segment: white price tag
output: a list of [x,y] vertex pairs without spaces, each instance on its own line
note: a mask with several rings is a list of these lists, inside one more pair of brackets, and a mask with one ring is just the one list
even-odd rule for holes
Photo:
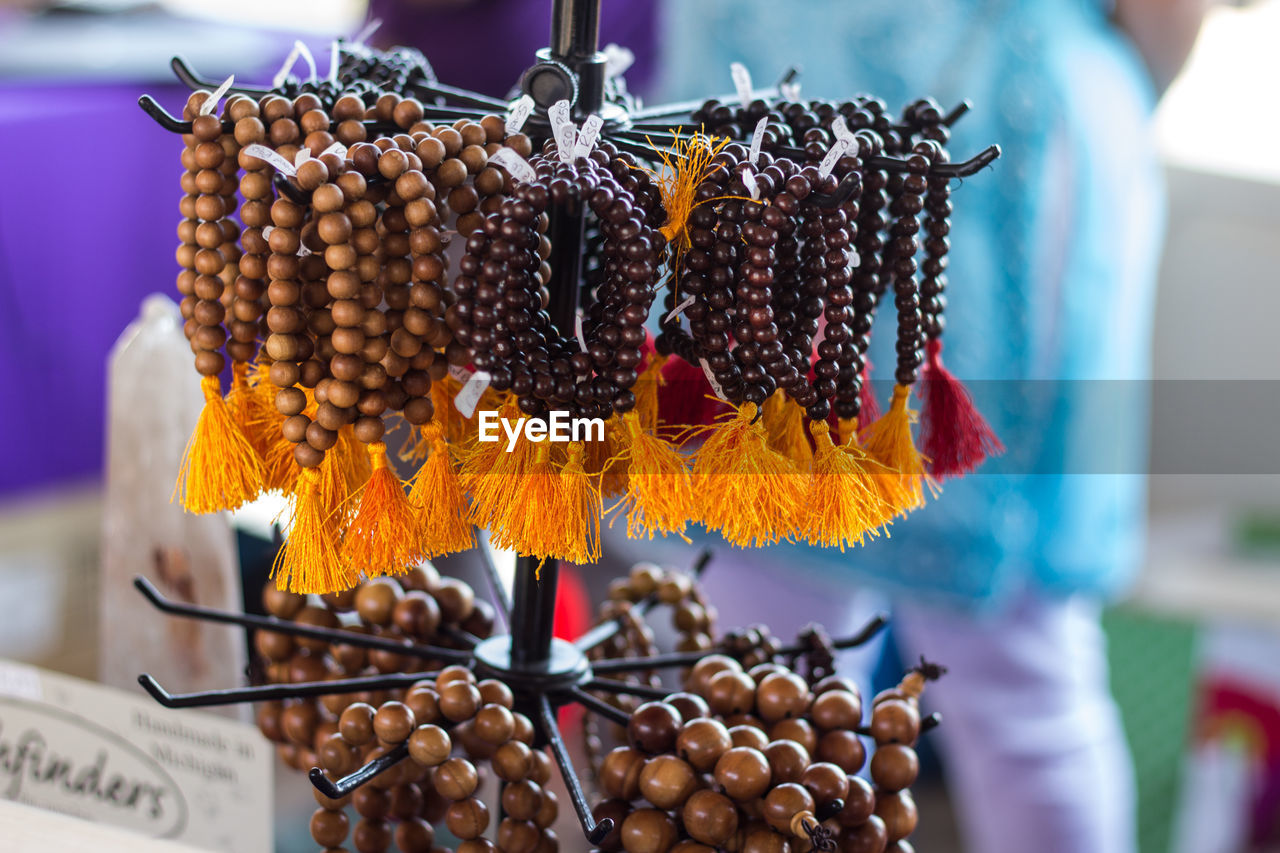
[[725,402],[729,402],[726,397],[723,390],[705,358],[700,358],[699,362],[710,385],[715,396],[719,399]]
[[754,130],[749,153],[748,163],[753,166],[757,163],[760,155],[763,139],[768,123],[768,115],[760,119]]
[[253,143],[242,149],[246,154],[264,161],[279,171],[289,176],[296,176],[296,169],[293,163],[275,151],[262,144]]
[[605,57],[605,78],[609,79],[623,75],[634,64],[635,56],[631,50],[613,43],[605,45],[603,50]]
[[211,115],[216,113],[217,108],[219,101],[223,98],[234,82],[234,75],[231,75],[202,103],[198,113],[201,115]]
[[744,184],[747,188],[751,199],[758,201],[760,198],[760,190],[757,176],[750,166],[743,166],[741,173],[741,178]]
[[488,163],[505,169],[518,181],[527,183],[536,180],[537,176],[536,171],[532,165],[512,149],[505,147],[501,147],[494,154],[489,156]]
[[784,100],[790,102],[799,102],[800,98],[800,83],[795,82],[791,83],[784,83],[780,84],[779,89],[781,95]]
[[854,141],[854,135],[847,125],[842,115],[836,114],[832,120],[831,127],[834,137],[837,141],[841,140],[848,139],[851,146]]
[[738,97],[743,105],[749,104],[753,97],[753,89],[751,77],[749,71],[742,63],[735,62],[730,64],[730,71]]
[[587,352],[587,347],[585,339],[583,323],[583,312],[579,309],[575,316],[575,335],[579,344],[581,352]]
[[530,116],[535,106],[535,102],[531,96],[524,94],[511,105],[506,119],[505,131],[508,136],[519,133]]
[[585,120],[581,129],[578,134],[573,154],[574,159],[589,156],[595,146],[599,133],[603,126],[603,120],[598,114],[592,114]]
[[314,81],[317,79],[317,66],[314,58],[308,46],[299,39],[295,45],[307,66],[308,66],[309,80]]
[[450,375],[462,383],[462,388],[454,399],[454,406],[464,417],[470,419],[474,414],[476,408],[484,392],[489,386],[491,377],[486,371],[472,371],[452,365],[449,370]]
[[664,319],[663,323],[668,323],[676,318],[695,302],[696,297],[691,295],[676,306]]
[[302,146],[295,154],[294,159],[294,167],[299,167],[304,163],[311,158],[310,150],[306,146]]
[[273,78],[272,89],[280,88],[286,81],[291,70],[299,57],[301,46],[301,42],[296,41],[280,69]]
[[548,111],[548,116],[561,161],[565,163],[571,163],[577,136],[577,131],[571,119],[570,105],[568,100],[561,100],[552,105]]
[[837,139],[820,163],[818,169],[820,176],[824,178],[830,175],[839,159],[844,156],[850,146],[854,141],[852,137],[847,137],[843,139]]
[[336,141],[324,150],[321,156],[332,153],[336,154],[343,160],[347,159],[348,153],[347,147],[341,142]]
[[338,78],[339,68],[340,63],[339,56],[339,45],[336,39],[331,43],[330,50],[329,81],[336,82]]
[[35,668],[20,664],[0,660],[0,696],[5,696],[38,701],[43,700],[43,691],[39,671]]

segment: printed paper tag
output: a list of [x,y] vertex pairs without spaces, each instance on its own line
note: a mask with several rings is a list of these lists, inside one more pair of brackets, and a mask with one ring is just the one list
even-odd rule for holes
[[293,164],[280,154],[264,145],[255,143],[247,146],[243,149],[246,154],[264,161],[279,171],[289,176],[296,176],[296,169]]
[[343,159],[347,159],[348,153],[348,149],[343,143],[335,141],[335,142],[324,150],[321,156],[332,153],[336,154]]
[[536,180],[537,175],[536,171],[532,165],[512,149],[503,147],[497,150],[494,154],[489,156],[488,163],[505,169],[517,180],[521,182],[531,182]]
[[223,98],[234,82],[234,75],[231,75],[202,103],[198,113],[201,115],[208,115],[215,114],[219,101]]
[[726,397],[722,388],[718,382],[706,359],[700,357],[699,362],[710,385],[715,396],[719,399],[725,402],[729,402]]
[[571,163],[576,142],[577,132],[571,119],[570,106],[568,100],[561,100],[552,105],[548,111],[548,116],[561,161],[565,163]]
[[294,162],[295,168],[300,166],[311,158],[310,150],[307,147],[303,146],[295,153]]
[[330,54],[329,81],[337,81],[340,61],[339,58],[339,47],[338,42],[336,39],[331,43],[330,50]]
[[695,302],[696,297],[691,295],[676,306],[664,319],[663,323],[668,323],[676,318]]
[[313,81],[317,79],[317,66],[314,57],[306,44],[299,40],[295,44],[304,61],[308,67],[309,79]]
[[760,155],[763,139],[768,123],[768,115],[760,119],[755,128],[750,146],[749,157],[747,162],[753,166],[757,163]]
[[832,120],[831,127],[834,137],[837,141],[848,139],[850,146],[854,141],[854,135],[848,127],[842,115],[836,114]]
[[800,98],[800,82],[793,82],[791,83],[784,83],[780,84],[779,89],[781,95],[784,100],[791,102],[799,102]]
[[38,669],[32,667],[6,661],[0,661],[0,696],[7,696],[38,701],[44,698]]
[[852,137],[847,137],[843,139],[837,139],[820,163],[818,169],[820,176],[824,178],[830,175],[839,159],[844,156],[852,142],[854,141]]
[[583,323],[583,312],[579,309],[575,316],[575,335],[579,344],[581,352],[587,352],[587,347],[585,339]]
[[740,101],[745,105],[753,99],[753,88],[749,70],[741,63],[735,62],[730,65],[731,75]]
[[[137,688],[127,692],[56,673],[4,663],[0,671],[0,754],[7,756],[0,798],[128,829],[139,834],[137,849],[155,847],[147,839],[168,839],[182,849],[234,850],[238,853],[268,853],[272,848],[272,766],[275,748],[251,725],[204,713],[163,708]],[[47,849],[47,845],[4,842],[3,849]],[[69,839],[74,849],[90,849]],[[13,837],[7,826],[4,838]]]
[[605,78],[609,79],[623,75],[634,64],[635,56],[631,50],[613,43],[605,45],[603,51],[605,55]]
[[451,366],[449,372],[451,376],[462,383],[462,388],[454,399],[454,406],[465,418],[470,419],[474,414],[476,408],[484,392],[489,386],[491,377],[486,371],[471,371],[461,367]]
[[301,42],[296,41],[280,69],[273,78],[272,89],[280,88],[286,81],[291,71],[299,56],[301,47]]
[[574,159],[589,156],[595,146],[599,133],[603,126],[603,120],[598,114],[592,114],[585,120],[581,129],[578,134],[573,154]]
[[524,94],[512,104],[508,113],[505,126],[505,131],[508,136],[519,133],[530,116],[535,106],[535,102],[531,96]]

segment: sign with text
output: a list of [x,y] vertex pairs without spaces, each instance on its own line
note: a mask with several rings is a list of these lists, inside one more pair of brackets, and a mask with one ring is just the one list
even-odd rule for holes
[[144,694],[133,695],[120,690],[18,664],[0,661],[0,797],[90,820],[123,826],[151,837],[172,839],[207,849],[253,853],[271,851],[272,747],[254,727],[208,714],[164,709]]

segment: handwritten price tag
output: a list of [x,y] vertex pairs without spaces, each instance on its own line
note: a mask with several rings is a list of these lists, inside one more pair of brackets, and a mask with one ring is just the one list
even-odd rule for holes
[[599,134],[603,126],[603,120],[599,115],[593,114],[587,118],[578,134],[573,154],[575,159],[589,156],[595,145]]
[[560,100],[548,109],[548,116],[561,161],[565,163],[572,163],[574,147],[576,143],[577,131],[571,119],[570,106],[568,100]]
[[456,366],[451,366],[449,370],[450,375],[462,384],[462,388],[454,399],[454,406],[465,418],[469,419],[473,416],[477,406],[490,383],[491,379],[490,375],[484,371],[472,371]]
[[247,146],[243,149],[246,154],[264,161],[279,171],[289,176],[296,176],[296,168],[289,160],[273,150],[261,144],[254,143]]
[[532,113],[536,103],[531,96],[525,94],[515,101],[508,114],[505,125],[505,130],[508,135],[519,133]]
[[200,115],[211,115],[216,113],[217,108],[219,101],[223,98],[234,82],[234,75],[227,78],[201,105],[199,112]]
[[739,100],[745,105],[753,99],[753,89],[751,77],[747,68],[741,63],[733,62],[730,66],[730,71]]

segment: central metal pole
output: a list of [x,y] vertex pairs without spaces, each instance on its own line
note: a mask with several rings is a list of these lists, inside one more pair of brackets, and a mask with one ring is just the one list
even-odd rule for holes
[[[535,558],[521,557],[516,561],[511,620],[511,662],[516,667],[535,668],[545,665],[550,659],[558,579],[558,564],[553,560],[541,562]],[[585,209],[578,204],[572,209],[552,208],[548,231],[553,248],[549,261],[552,273],[548,288],[551,299],[548,312],[562,335],[572,334],[581,297],[581,279]],[[600,0],[553,0],[550,50],[553,59],[563,63],[582,79],[594,75],[598,49]],[[598,111],[603,103],[603,86],[580,84],[578,109],[589,113]],[[547,519],[547,523],[557,523],[558,519]]]

